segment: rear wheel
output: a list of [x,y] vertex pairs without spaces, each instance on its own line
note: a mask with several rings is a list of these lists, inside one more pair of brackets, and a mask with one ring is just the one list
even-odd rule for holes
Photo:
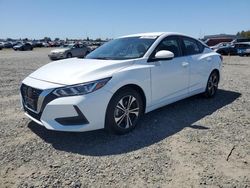
[[134,129],[141,116],[143,113],[143,103],[140,94],[133,89],[128,88],[130,89],[125,89],[120,91],[113,96],[109,104],[107,109],[106,116],[105,128],[114,132],[117,134],[123,134],[127,133],[133,129]]
[[210,75],[208,79],[206,90],[204,94],[205,94],[205,96],[209,98],[214,97],[218,89],[219,78],[219,74],[215,71],[213,71]]

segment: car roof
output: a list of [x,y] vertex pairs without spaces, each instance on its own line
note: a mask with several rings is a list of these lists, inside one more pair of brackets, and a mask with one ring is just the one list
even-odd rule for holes
[[171,35],[178,35],[187,36],[185,35],[180,33],[174,32],[150,32],[146,33],[142,33],[127,35],[119,37],[117,38],[121,38],[136,37],[158,37],[162,35],[166,36]]

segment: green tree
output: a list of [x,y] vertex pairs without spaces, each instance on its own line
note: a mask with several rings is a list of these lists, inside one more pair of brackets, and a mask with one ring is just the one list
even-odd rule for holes
[[243,29],[241,32],[237,32],[236,36],[237,35],[239,37],[246,38],[250,38],[250,30],[244,31]]

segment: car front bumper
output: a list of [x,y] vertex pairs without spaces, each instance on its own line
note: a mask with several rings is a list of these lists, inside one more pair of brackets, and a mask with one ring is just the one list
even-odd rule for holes
[[[103,88],[92,93],[86,95],[66,97],[56,98],[49,102],[45,100],[42,102],[46,104],[43,109],[42,107],[40,113],[32,112],[24,103],[23,97],[21,95],[21,100],[26,117],[27,116],[34,121],[39,124],[44,126],[50,130],[62,131],[77,132],[81,132],[95,130],[104,128],[106,111],[109,102],[113,94]],[[38,86],[36,82],[33,86],[30,81],[31,77],[27,79],[25,79],[23,83],[32,87]],[[44,82],[42,81],[35,81],[38,82]]]
[[65,59],[66,57],[67,56],[63,53],[64,54],[56,53],[51,53],[53,54],[49,54],[48,57],[52,60]]

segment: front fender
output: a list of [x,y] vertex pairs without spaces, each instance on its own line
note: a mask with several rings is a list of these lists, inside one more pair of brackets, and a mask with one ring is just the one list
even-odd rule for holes
[[146,99],[146,107],[150,105],[151,101],[151,80],[150,69],[150,65],[135,65],[134,63],[134,65],[121,70],[113,75],[112,78],[105,87],[108,91],[112,92],[113,94],[121,88],[127,85],[131,85],[132,84],[137,86],[141,88],[143,91],[145,95]]

